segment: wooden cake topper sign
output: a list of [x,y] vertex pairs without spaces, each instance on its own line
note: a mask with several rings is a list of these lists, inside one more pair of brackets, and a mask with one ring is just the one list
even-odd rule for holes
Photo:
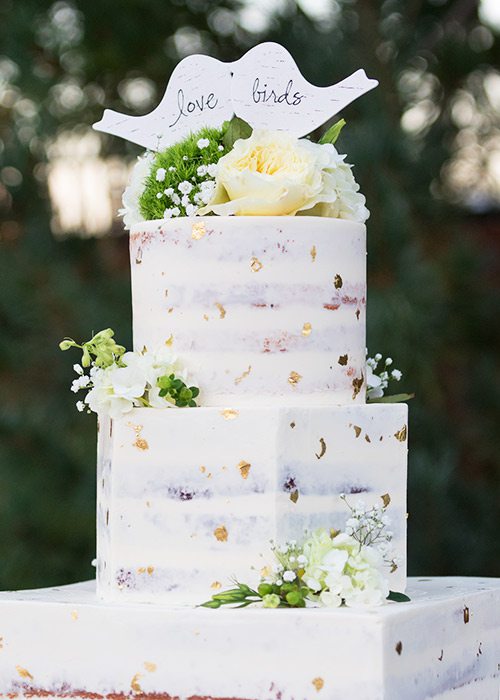
[[101,120],[93,125],[96,130],[119,136],[154,151],[161,150],[204,127],[219,127],[234,114],[248,122],[255,129],[285,129],[298,137],[306,135],[329,119],[357,98],[377,86],[379,81],[368,78],[363,70],[359,70],[340,82],[330,87],[317,87],[305,80],[289,52],[278,43],[266,42],[251,49],[240,59],[232,63],[225,63],[204,55],[191,55],[182,60],[173,71],[165,93],[159,105],[149,114],[137,117],[125,115],[106,109]]

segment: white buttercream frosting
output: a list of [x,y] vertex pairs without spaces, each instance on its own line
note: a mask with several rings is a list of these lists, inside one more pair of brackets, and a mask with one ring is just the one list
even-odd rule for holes
[[224,217],[212,216],[143,223],[133,227],[130,240],[132,275],[133,329],[135,349],[149,348],[167,342],[196,380],[202,392],[200,400],[201,405],[265,405],[271,401],[273,405],[334,405],[365,401],[365,359],[366,249],[364,224],[321,217]]
[[311,408],[197,408],[176,410],[136,409],[119,420],[102,421],[100,435],[98,490],[98,589],[106,600],[136,600],[154,602],[177,600],[200,603],[209,598],[215,581],[227,587],[233,577],[253,585],[258,582],[261,569],[271,562],[270,539],[281,542],[292,539],[303,541],[305,530],[312,531],[319,527],[343,529],[350,513],[339,496],[345,492],[354,503],[361,498],[368,506],[381,503],[381,495],[390,494],[388,513],[398,567],[392,574],[386,571],[391,589],[403,591],[405,584],[406,538],[406,404]]

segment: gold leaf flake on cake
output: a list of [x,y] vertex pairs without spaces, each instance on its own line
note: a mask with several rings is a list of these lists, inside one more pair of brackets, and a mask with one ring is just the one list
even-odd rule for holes
[[326,443],[323,437],[321,437],[320,440],[320,449],[319,453],[315,453],[315,457],[316,456],[318,460],[322,458],[326,452],[327,448]]
[[293,430],[295,428],[296,424],[293,420],[290,424],[290,426]]
[[362,430],[360,426],[354,425],[353,428],[355,432],[355,437],[358,438],[359,438],[360,434],[361,434]]
[[363,384],[364,382],[364,376],[362,372],[359,378],[355,377],[352,381],[353,392],[352,399],[354,400],[360,392]]
[[260,571],[261,578],[266,578],[270,577],[273,573],[271,567],[266,565]]
[[170,314],[174,311],[174,307],[170,307],[168,310],[169,315]]
[[130,684],[131,690],[135,693],[142,693],[142,689],[139,683],[139,679],[143,676],[139,673],[136,673],[133,677]]
[[142,262],[142,249],[143,248],[139,247],[135,258],[135,263],[137,264],[141,264]]
[[165,341],[165,345],[169,347],[173,346],[174,336],[171,334],[167,340]]
[[360,311],[358,308],[355,313],[357,320],[359,320],[360,316]]
[[4,648],[3,637],[0,637],[0,650],[2,650]]
[[192,226],[191,238],[195,240],[199,240],[206,235],[206,227],[204,221],[200,222],[195,222]]
[[247,479],[251,467],[250,463],[244,460],[241,460],[238,464],[237,466],[243,479]]
[[74,611],[71,611],[71,619],[74,621],[78,620],[78,618],[79,616],[77,611],[76,610],[72,610]]
[[227,408],[229,409],[225,409],[220,412],[223,417],[227,420],[233,420],[239,415],[239,411],[235,409],[233,409]]
[[386,493],[382,495],[381,498],[382,499],[384,508],[387,508],[389,505],[391,501],[391,498],[389,494],[387,493]]
[[226,311],[222,304],[216,301],[215,306],[218,308],[219,312],[220,319],[224,319],[224,318],[226,315]]
[[301,331],[303,336],[306,337],[310,335],[312,331],[312,326],[310,322],[306,322],[303,326],[302,331]]
[[141,436],[141,432],[143,429],[143,425],[135,425],[131,423],[126,424],[134,431],[136,436],[135,441],[131,444],[138,449],[144,451],[149,449],[149,445],[146,439]]
[[368,434],[365,434],[365,441],[369,443],[371,443],[371,440]]
[[321,677],[317,677],[312,680],[312,683],[315,688],[318,692],[324,687],[324,681]]
[[207,314],[203,314],[203,316],[204,320],[208,321],[209,319],[209,318]]
[[299,383],[302,378],[302,375],[301,375],[295,371],[291,371],[291,372],[288,378],[288,381],[290,385],[295,386]]
[[218,541],[223,542],[227,541],[228,537],[228,532],[225,526],[221,525],[215,529],[213,534]]
[[153,663],[154,662],[145,661],[144,664],[144,668],[149,672],[155,672],[157,669],[157,664]]
[[211,588],[215,590],[219,590],[222,586],[221,582],[217,581],[215,581],[211,584]]
[[348,361],[348,355],[346,354],[342,355],[340,355],[338,359],[338,364],[342,366],[343,366],[347,365]]
[[256,257],[252,257],[250,266],[252,271],[256,273],[262,269],[263,265],[261,261],[257,258]]
[[338,274],[336,274],[334,278],[334,286],[337,290],[338,289],[342,288],[343,284],[343,282],[342,277]]
[[310,251],[310,253],[312,261],[313,262],[315,261],[317,253],[316,247],[317,246],[313,245]]
[[247,369],[238,377],[234,380],[234,383],[237,385],[244,379],[249,376],[250,373],[252,368],[250,364]]
[[391,562],[390,573],[394,573],[397,571],[398,567],[397,563],[394,561]]
[[464,606],[463,612],[463,616],[464,624],[468,624],[470,620],[470,612],[468,607],[466,606]]
[[407,427],[405,424],[403,427],[394,434],[394,436],[398,441],[403,442],[406,440],[407,436]]
[[19,665],[16,665],[16,670],[19,676],[23,678],[26,678],[32,680],[34,679],[31,673],[25,668]]
[[199,469],[202,474],[206,472],[206,467],[202,465]]
[[294,490],[290,492],[290,499],[295,505],[297,502],[299,497],[299,493],[298,489],[294,489]]

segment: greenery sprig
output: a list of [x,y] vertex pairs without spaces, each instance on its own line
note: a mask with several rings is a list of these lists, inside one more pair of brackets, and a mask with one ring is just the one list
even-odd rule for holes
[[110,366],[114,364],[118,366],[124,366],[121,358],[126,351],[125,347],[117,344],[114,339],[114,331],[110,328],[97,332],[89,341],[79,344],[71,338],[65,338],[58,346],[63,352],[73,347],[82,349],[82,357],[81,361],[82,367],[87,368],[93,365],[102,369]]

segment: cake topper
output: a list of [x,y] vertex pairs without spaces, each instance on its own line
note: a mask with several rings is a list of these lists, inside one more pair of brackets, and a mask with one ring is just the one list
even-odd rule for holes
[[143,116],[130,116],[106,109],[101,120],[93,125],[96,130],[122,137],[153,151],[159,151],[206,126],[218,127],[235,114],[249,123],[253,128],[280,129],[284,128],[298,137],[306,135],[325,122],[358,97],[377,86],[379,81],[368,78],[363,70],[359,70],[340,82],[328,87],[317,87],[308,82],[302,75],[291,55],[285,48],[275,42],[265,42],[251,49],[240,59],[231,63],[225,63],[209,56],[191,55],[182,60],[173,71],[162,100],[152,112]]

